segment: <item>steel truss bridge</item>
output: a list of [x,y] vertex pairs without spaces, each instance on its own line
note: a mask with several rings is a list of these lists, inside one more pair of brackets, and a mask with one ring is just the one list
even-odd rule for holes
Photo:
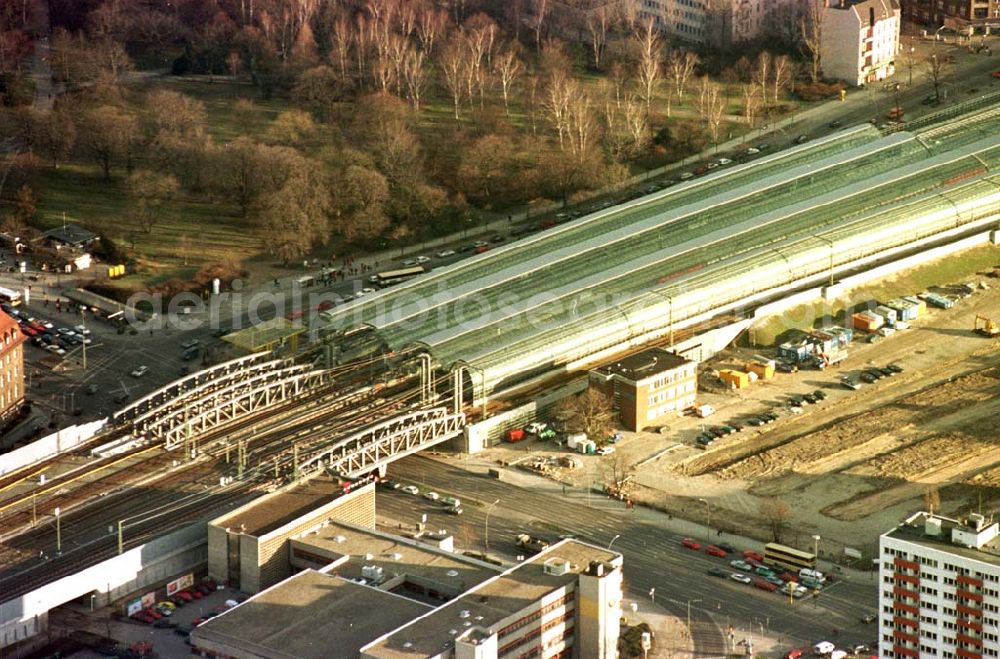
[[299,462],[298,469],[302,474],[324,467],[345,477],[356,478],[377,469],[381,470],[392,461],[455,437],[463,431],[466,421],[464,413],[450,411],[441,407],[417,411],[395,417],[356,433],[314,453]]

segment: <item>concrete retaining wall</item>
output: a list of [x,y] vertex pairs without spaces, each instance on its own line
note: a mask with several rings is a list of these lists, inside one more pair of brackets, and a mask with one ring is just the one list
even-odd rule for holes
[[[96,595],[95,605],[103,605],[141,591],[174,575],[194,569],[205,563],[207,556],[206,528],[204,523],[195,523],[158,538],[75,573],[51,582],[25,594],[0,604],[0,641],[6,645],[44,631],[49,610],[78,598],[92,594]],[[89,547],[83,546],[73,551],[87,552]]]
[[6,474],[71,449],[90,439],[103,429],[107,422],[106,418],[88,423],[67,427],[13,451],[0,455],[0,475]]

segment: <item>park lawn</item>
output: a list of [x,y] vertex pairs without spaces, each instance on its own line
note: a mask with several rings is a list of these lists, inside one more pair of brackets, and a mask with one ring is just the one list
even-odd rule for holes
[[109,183],[104,181],[97,166],[70,162],[56,169],[46,168],[38,173],[37,225],[44,230],[59,226],[65,221],[80,224],[110,237],[129,249],[133,234],[136,242],[135,256],[149,275],[167,277],[182,276],[201,264],[232,261],[239,262],[261,251],[261,242],[255,231],[243,220],[236,205],[227,201],[214,203],[182,194],[174,206],[174,212],[146,234],[140,227],[131,227],[126,224],[126,199],[119,177]]
[[792,308],[755,326],[753,330],[753,339],[756,345],[768,346],[787,340],[790,329],[809,329],[815,327],[817,322],[826,316],[834,318],[839,322],[845,322],[845,310],[846,302],[858,303],[872,299],[884,302],[895,297],[918,294],[934,286],[941,286],[979,280],[978,272],[992,269],[1000,257],[1000,251],[996,246],[986,245],[967,250],[903,272],[884,280],[850,290],[846,299],[834,301],[831,306],[822,300]]
[[[269,125],[280,113],[293,108],[286,99],[275,97],[263,100],[259,89],[251,84],[223,79],[210,82],[207,76],[202,80],[181,79],[167,76],[156,80],[145,88],[146,92],[159,88],[179,92],[202,102],[205,107],[209,132],[218,143],[229,142],[243,135],[248,135],[258,139],[266,132]],[[235,109],[235,102],[242,98],[253,103],[253,111],[244,115]]]

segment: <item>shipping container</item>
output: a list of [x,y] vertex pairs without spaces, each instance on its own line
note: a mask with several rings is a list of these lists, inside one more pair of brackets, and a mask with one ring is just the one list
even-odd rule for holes
[[891,327],[894,327],[898,319],[897,311],[894,309],[885,305],[880,305],[876,307],[875,311],[886,320],[886,324]]
[[913,303],[917,305],[917,317],[923,316],[926,312],[926,302],[923,300],[915,296],[904,296],[902,299]]
[[763,363],[756,361],[746,363],[745,367],[746,371],[756,375],[759,379],[768,380],[773,378],[775,371],[774,362],[767,363]]
[[777,350],[779,358],[792,363],[799,363],[812,352],[812,347],[804,341],[798,341],[794,342],[788,342],[780,345]]
[[853,339],[853,329],[839,326],[831,326],[826,330],[841,336],[840,344],[842,348],[847,346]]
[[949,309],[954,306],[954,302],[949,298],[932,293],[927,293],[924,297],[927,303],[939,308],[945,309]]
[[746,372],[729,369],[725,369],[719,371],[719,376],[722,381],[729,386],[737,389],[741,389],[749,386],[750,382]]
[[886,306],[897,311],[897,321],[909,321],[917,317],[919,313],[919,306],[912,301],[902,298],[895,298],[886,302]]
[[877,331],[883,325],[883,319],[879,316],[869,311],[864,311],[851,316],[852,322],[855,328],[869,333]]

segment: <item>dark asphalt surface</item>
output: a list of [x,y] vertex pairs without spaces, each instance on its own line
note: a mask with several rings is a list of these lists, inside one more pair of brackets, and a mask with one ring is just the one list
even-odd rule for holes
[[[489,553],[513,559],[521,552],[513,542],[518,533],[526,532],[553,540],[566,533],[604,547],[610,543],[625,556],[626,587],[633,598],[648,597],[650,589],[655,587],[655,602],[685,620],[689,599],[696,657],[724,657],[729,626],[734,627],[736,640],[746,637],[748,627],[758,639],[760,634],[782,639],[782,648],[808,644],[817,640],[832,640],[838,644],[871,643],[877,635],[877,627],[860,623],[860,615],[877,609],[876,583],[868,577],[843,579],[822,592],[818,598],[804,598],[790,604],[787,598],[727,579],[707,575],[710,565],[730,569],[727,560],[681,547],[682,535],[669,529],[667,516],[648,510],[627,511],[621,502],[594,495],[588,500],[582,492],[535,491],[490,478],[451,464],[420,456],[411,456],[391,465],[388,477],[442,494],[460,497],[465,512],[457,517],[445,513],[439,504],[403,493],[379,491],[377,509],[380,518],[415,525],[426,512],[428,529],[446,528],[456,536],[456,546],[483,551],[486,540],[487,507],[500,498],[489,514]],[[728,534],[721,538],[741,550],[749,545]],[[840,630],[836,638],[831,638],[833,628]]]

